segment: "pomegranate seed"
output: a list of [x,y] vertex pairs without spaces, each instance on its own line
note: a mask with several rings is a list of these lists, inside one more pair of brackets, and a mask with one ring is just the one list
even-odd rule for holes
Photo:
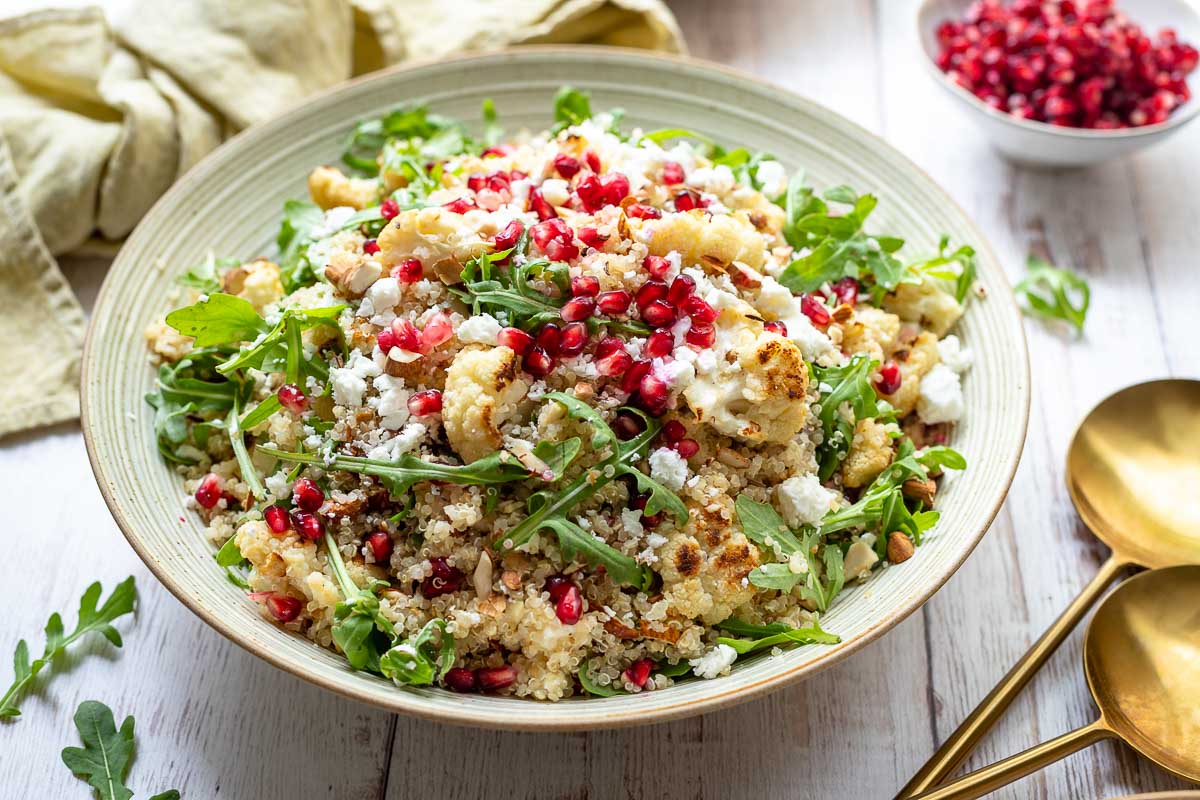
[[293,515],[293,525],[302,537],[310,541],[317,541],[322,538],[325,532],[325,527],[324,523],[317,515],[307,512],[299,512]]
[[421,342],[422,352],[427,352],[453,338],[454,334],[453,324],[448,316],[442,312],[437,312],[427,321],[421,332]]
[[517,328],[509,327],[501,330],[498,336],[498,344],[512,349],[517,355],[521,356],[525,355],[534,344],[534,338],[527,333]]
[[591,150],[587,150],[584,154],[584,160],[592,171],[598,173],[601,171],[601,162],[598,154]]
[[599,359],[618,351],[625,352],[624,342],[620,338],[612,336],[605,336],[597,344],[594,353],[595,358]]
[[558,357],[561,338],[561,327],[554,323],[547,323],[541,329],[537,338],[536,344],[550,356],[554,358]]
[[647,374],[641,378],[638,393],[638,407],[654,416],[659,416],[665,412],[669,398],[669,391],[665,382],[651,374]]
[[715,342],[715,329],[711,324],[705,323],[694,323],[688,330],[685,336],[685,341],[689,344],[702,349],[711,347]]
[[859,286],[858,282],[855,278],[847,276],[836,282],[832,287],[834,295],[840,302],[851,306],[856,305],[858,300]]
[[664,163],[662,171],[662,182],[668,185],[673,185],[683,183],[685,179],[685,174],[682,166],[678,162],[669,161]]
[[613,290],[600,293],[597,297],[597,306],[602,315],[613,316],[624,314],[628,311],[633,299],[629,292],[624,290]]
[[644,258],[642,266],[655,278],[662,280],[670,270],[671,264],[665,257],[653,255],[649,255]]
[[564,153],[559,152],[554,158],[553,163],[556,170],[561,177],[568,180],[581,170],[582,166],[578,160]]
[[515,148],[511,145],[507,144],[500,144],[486,148],[481,154],[481,158],[496,157],[501,157],[509,155],[514,152]]
[[654,662],[648,658],[644,658],[636,661],[621,673],[623,682],[634,685],[639,688],[644,688],[650,676],[652,670],[654,666]]
[[674,350],[675,342],[673,334],[667,329],[657,330],[648,337],[643,349],[643,353],[649,358],[659,358],[670,354]]
[[297,619],[302,609],[302,604],[299,599],[281,594],[271,594],[265,600],[265,605],[272,617],[282,623],[287,623]]
[[804,294],[801,298],[801,310],[812,322],[815,326],[824,327],[830,323],[831,319],[830,313],[828,309],[821,301],[811,294]]
[[569,322],[574,322],[586,319],[594,313],[596,306],[596,300],[591,297],[574,297],[563,305],[560,311],[560,314],[563,320]]
[[628,180],[623,174],[617,173],[609,173],[601,178],[601,184],[607,204],[612,205],[619,205],[623,199],[629,195],[630,185]]
[[372,255],[379,253],[381,249],[377,242],[377,240],[372,238],[364,241],[362,250],[365,254]]
[[696,323],[706,324],[714,322],[718,316],[718,312],[708,303],[702,298],[694,294],[689,296],[683,301],[682,310]]
[[693,457],[700,451],[700,445],[696,440],[688,438],[677,442],[673,446],[677,453],[682,457],[686,459]]
[[370,550],[375,564],[388,564],[393,548],[393,543],[390,537],[386,531],[376,531],[365,537],[365,543]]
[[780,321],[772,321],[764,323],[764,330],[776,334],[780,336],[787,337],[788,333],[786,324]]
[[640,311],[656,300],[665,299],[669,290],[664,282],[656,280],[649,280],[639,288],[635,296],[635,302]]
[[642,378],[648,374],[651,368],[651,363],[647,358],[633,362],[632,364],[624,374],[621,381],[621,390],[629,394],[632,394],[637,391],[640,385]]
[[481,173],[472,173],[467,180],[467,187],[472,191],[477,192],[487,187],[487,182],[485,176]]
[[555,360],[540,347],[535,346],[526,355],[523,360],[523,367],[525,371],[536,378],[541,378],[550,374],[556,365]]
[[702,204],[698,195],[690,191],[683,191],[674,197],[674,202],[675,210],[681,212],[691,211],[697,208],[701,208]]
[[421,586],[421,592],[428,599],[456,591],[460,588],[464,575],[458,568],[449,565],[445,557],[435,557],[430,559],[432,570],[431,575],[423,580]]
[[421,334],[411,321],[398,319],[391,324],[391,332],[395,346],[410,352],[420,352]]
[[295,505],[303,511],[314,512],[318,510],[325,501],[325,494],[316,483],[308,477],[297,479],[293,485],[293,497]]
[[309,409],[309,400],[298,386],[294,384],[286,384],[277,391],[276,395],[281,405],[290,412],[298,416],[303,414]]
[[566,262],[573,260],[579,256],[579,248],[571,242],[566,242],[556,239],[548,243],[545,249],[546,256],[553,261]]
[[472,201],[466,198],[459,198],[442,205],[442,207],[454,213],[460,214],[464,214],[468,211],[476,207]]
[[582,353],[588,342],[588,332],[587,325],[580,321],[574,321],[563,327],[560,338],[559,351],[561,357],[572,358]]
[[557,602],[555,607],[556,615],[562,624],[573,625],[579,622],[583,612],[583,597],[578,587],[570,585]]
[[891,395],[898,391],[901,385],[902,379],[899,367],[895,362],[889,361],[880,368],[878,376],[875,381],[875,387],[880,394]]
[[524,224],[519,220],[512,220],[502,231],[496,234],[493,240],[493,244],[496,251],[502,251],[515,247],[519,240],[524,230]]
[[543,590],[547,592],[552,603],[557,603],[574,584],[566,575],[556,574],[546,578],[543,585]]
[[662,212],[658,209],[648,205],[635,203],[628,206],[625,210],[627,216],[642,219],[657,219],[662,217]]
[[645,322],[653,327],[664,327],[671,326],[677,320],[677,312],[675,306],[666,300],[659,299],[652,302],[641,310],[642,317]]
[[599,280],[595,276],[587,275],[581,275],[571,279],[570,285],[572,294],[578,296],[596,297],[599,292],[600,286]]
[[549,245],[551,241],[558,240],[569,243],[572,239],[571,230],[562,219],[558,217],[542,221],[531,228],[530,235],[536,245],[544,250]]
[[415,417],[422,417],[441,412],[443,403],[441,391],[434,389],[415,392],[407,399],[407,406],[411,415]]
[[383,218],[390,221],[400,213],[400,208],[398,202],[392,198],[388,198],[381,203],[380,209],[380,213]]
[[690,275],[679,275],[672,282],[668,291],[667,298],[673,305],[680,306],[686,298],[694,294],[696,287],[696,282]]
[[474,670],[460,667],[454,667],[447,671],[443,679],[447,687],[456,692],[461,693],[470,693],[476,691],[478,684],[477,676]]
[[291,526],[291,521],[287,511],[283,507],[276,505],[272,505],[265,508],[263,512],[265,522],[274,533],[285,533]]
[[515,682],[517,675],[516,668],[510,665],[500,667],[488,668],[480,668],[476,673],[478,684],[482,691],[494,691],[508,687]]
[[649,493],[642,493],[634,497],[631,504],[634,509],[642,512],[642,525],[647,528],[655,528],[661,523],[662,517],[662,513],[651,515],[647,515],[644,510],[650,497]]
[[596,359],[595,364],[597,370],[600,375],[611,377],[619,376],[626,372],[633,363],[633,359],[628,353],[623,350],[619,350],[607,355]]
[[208,473],[204,477],[195,491],[194,497],[197,503],[204,508],[210,509],[216,506],[222,496],[222,491],[220,485],[220,478],[214,473]]
[[621,411],[614,417],[612,428],[620,440],[626,441],[635,437],[645,431],[645,423],[640,417],[627,411]]
[[601,237],[596,227],[584,227],[578,230],[577,236],[581,242],[590,247],[598,249],[602,248],[608,240],[608,237]]
[[576,185],[575,191],[585,211],[592,212],[597,211],[605,205],[605,191],[600,179],[596,174],[589,174],[582,177]]
[[380,331],[377,335],[377,344],[381,352],[386,355],[391,349],[397,346],[396,337],[390,327]]
[[540,220],[546,220],[558,217],[557,212],[544,197],[539,188],[531,189],[529,197],[529,209],[536,212]]
[[683,423],[676,419],[672,419],[665,424],[662,429],[662,436],[667,442],[672,444],[682,440],[687,435],[687,430]]
[[414,258],[410,258],[402,261],[394,267],[391,272],[391,276],[403,283],[415,283],[423,279],[423,263],[418,259]]

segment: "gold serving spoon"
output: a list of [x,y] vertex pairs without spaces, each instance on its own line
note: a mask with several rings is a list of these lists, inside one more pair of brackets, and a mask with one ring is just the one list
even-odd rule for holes
[[1108,397],[1086,417],[1074,435],[1067,457],[1067,484],[1072,501],[1087,527],[1113,550],[1093,580],[943,744],[897,796],[909,798],[941,783],[953,772],[1114,579],[1126,566],[1160,567],[1200,563],[1200,381],[1176,379],[1137,384]]
[[1084,642],[1083,659],[1088,686],[1100,711],[1099,720],[918,796],[920,800],[969,800],[979,797],[1100,740],[1117,737],[1160,766],[1183,779],[1200,783],[1200,618],[1200,566],[1190,565],[1146,571],[1124,582],[1103,601],[1089,625]]

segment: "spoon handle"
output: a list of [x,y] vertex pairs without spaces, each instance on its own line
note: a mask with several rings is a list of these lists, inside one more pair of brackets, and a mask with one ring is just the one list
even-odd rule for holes
[[915,800],[973,800],[1061,759],[1098,741],[1115,735],[1101,719],[1091,724],[1059,736],[1001,761],[968,774],[950,783],[918,796]]
[[947,739],[936,752],[897,795],[897,800],[913,797],[941,783],[957,768],[995,723],[1017,695],[1097,600],[1118,573],[1128,562],[1113,555],[1101,567],[1097,574],[1084,588],[1080,594]]

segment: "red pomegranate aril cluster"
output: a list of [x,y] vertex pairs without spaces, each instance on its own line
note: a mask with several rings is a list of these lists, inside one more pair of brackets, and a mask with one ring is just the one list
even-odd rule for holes
[[608,377],[617,377],[626,374],[633,364],[633,359],[623,348],[595,358],[595,367],[600,375]]
[[421,332],[421,341],[420,348],[421,352],[427,352],[453,338],[454,332],[453,324],[448,316],[442,312],[437,312],[425,324]]
[[662,514],[646,515],[645,509],[650,497],[649,493],[641,493],[634,496],[631,501],[631,508],[642,512],[641,524],[646,528],[655,528],[662,522]]
[[194,496],[197,503],[202,507],[206,509],[211,509],[215,507],[222,497],[222,492],[219,476],[214,473],[208,473],[203,478],[195,491]]
[[569,180],[583,168],[578,160],[564,153],[559,152],[555,157],[553,161],[555,169],[562,178]]
[[674,197],[674,205],[676,211],[683,212],[705,208],[709,205],[709,201],[704,199],[698,194],[690,190],[685,190]]
[[674,185],[683,183],[685,179],[685,173],[682,165],[676,162],[668,161],[663,164],[661,179],[663,183],[669,185]]
[[654,301],[667,298],[668,288],[666,284],[659,280],[649,280],[638,289],[635,295],[635,302],[640,311],[648,306]]
[[555,602],[555,612],[559,621],[566,625],[573,625],[578,623],[582,616],[584,608],[584,602],[582,594],[579,588],[573,584],[565,588],[561,595]]
[[597,309],[606,316],[617,316],[627,313],[633,301],[632,295],[627,291],[622,289],[603,292],[597,296]]
[[418,258],[408,258],[400,262],[391,269],[391,276],[401,283],[416,283],[423,279],[424,275],[423,263]]
[[497,338],[498,345],[509,347],[519,356],[524,356],[534,345],[535,340],[531,335],[517,328],[512,327],[508,327],[501,330]]
[[301,389],[294,384],[286,384],[277,391],[276,395],[281,405],[290,412],[298,416],[304,414],[309,409],[309,401]]
[[708,324],[714,322],[718,316],[718,312],[706,301],[697,295],[693,294],[684,299],[681,305],[682,309],[695,323]]
[[378,254],[381,250],[375,238],[364,240],[363,247],[363,252],[368,255]]
[[619,173],[609,173],[604,175],[590,174],[586,175],[578,181],[575,187],[575,192],[583,209],[589,213],[593,213],[609,205],[619,205],[623,199],[629,195],[630,184],[627,178]]
[[390,537],[386,531],[375,531],[367,536],[364,541],[367,547],[370,549],[374,562],[378,564],[385,564],[389,562],[393,548],[393,543]]
[[665,257],[653,255],[648,255],[644,258],[642,267],[656,279],[663,280],[670,269],[671,264]]
[[586,323],[579,321],[573,321],[563,327],[559,341],[559,353],[562,358],[573,358],[580,355],[586,347],[589,335]]
[[271,592],[264,600],[265,606],[273,618],[282,623],[287,623],[297,619],[302,609],[302,603],[299,599],[289,596]]
[[523,223],[519,220],[512,220],[505,228],[494,236],[493,240],[493,244],[496,251],[501,251],[510,249],[516,246],[524,229]]
[[533,226],[531,230],[531,237],[536,245],[551,259],[557,261],[570,261],[579,255],[578,247],[574,243],[574,235],[570,227],[562,219],[557,218],[547,219]]
[[655,664],[650,658],[643,658],[634,662],[626,669],[622,673],[621,679],[624,683],[631,684],[640,689],[644,688],[649,679],[652,670]]
[[673,444],[685,438],[687,434],[687,430],[685,425],[677,419],[673,419],[665,423],[662,429],[661,435],[668,444]]
[[524,357],[522,366],[525,371],[536,378],[544,378],[552,372],[555,366],[555,360],[542,347],[534,346]]
[[889,361],[880,368],[878,376],[875,381],[875,387],[880,394],[891,395],[898,391],[901,385],[902,379],[899,367],[895,362]]
[[316,512],[325,501],[325,494],[316,483],[307,477],[297,479],[293,485],[293,500],[296,506],[303,511]]
[[562,307],[560,311],[560,315],[563,320],[567,322],[575,322],[587,319],[592,316],[596,309],[596,301],[593,297],[583,296],[577,296],[567,301]]
[[936,31],[940,49],[935,62],[950,78],[989,105],[1015,116],[1062,126],[1111,129],[1161,123],[1180,105],[1191,99],[1186,79],[1200,61],[1200,51],[1191,45],[1179,42],[1173,29],[1165,28],[1153,39],[1108,0],[980,0],[971,5],[964,20],[945,20]]
[[435,389],[430,389],[414,393],[407,399],[407,406],[410,414],[415,417],[422,417],[438,413],[442,410],[443,401],[442,392]]
[[300,534],[304,538],[310,541],[318,541],[324,536],[325,530],[324,522],[316,514],[308,512],[302,511],[294,514],[292,521],[295,528]]
[[621,385],[622,391],[632,395],[640,390],[641,382],[647,375],[651,368],[651,362],[645,358],[631,363],[627,370],[621,378]]
[[786,324],[781,321],[770,321],[764,323],[764,330],[776,334],[780,336],[787,337],[788,333]]
[[509,686],[515,682],[517,674],[516,668],[510,665],[500,667],[482,668],[475,670],[462,667],[456,667],[449,670],[443,678],[444,684],[453,691],[459,693],[472,693],[478,691],[495,691]]
[[265,508],[263,512],[264,520],[272,532],[279,534],[285,533],[291,526],[291,519],[286,509],[278,505],[272,505]]
[[477,208],[474,202],[465,197],[463,198],[458,198],[442,205],[444,208],[454,213],[460,214],[464,214],[468,211]]
[[674,337],[669,329],[659,329],[654,332],[648,337],[643,349],[643,354],[649,358],[659,358],[667,356],[673,352],[675,345]]
[[558,217],[557,211],[551,205],[544,197],[540,189],[535,188],[530,191],[529,200],[529,209],[536,212],[540,220],[546,221]]
[[600,235],[598,229],[594,227],[588,226],[579,229],[577,232],[577,238],[587,246],[598,249],[602,248],[608,240],[609,237]]
[[654,327],[668,327],[674,324],[677,318],[677,312],[675,306],[665,299],[656,299],[640,309],[642,318],[646,323]]
[[422,581],[421,592],[428,600],[442,595],[456,591],[461,587],[464,575],[459,569],[450,565],[444,557],[430,558],[432,573]]
[[716,339],[715,329],[711,324],[694,322],[685,335],[685,341],[690,345],[703,349],[712,347]]
[[470,693],[476,691],[478,684],[475,671],[473,670],[461,667],[454,667],[447,671],[443,679],[446,686],[453,691],[460,693]]
[[570,284],[572,295],[579,297],[583,296],[590,297],[595,297],[599,294],[600,286],[599,280],[595,276],[589,275],[581,275],[572,278]]
[[625,441],[632,439],[642,433],[645,429],[645,423],[641,418],[627,411],[619,411],[615,417],[611,426],[619,439]]
[[652,206],[634,203],[629,205],[625,210],[627,216],[640,219],[657,219],[662,217],[662,212],[658,209]]
[[392,198],[387,198],[380,204],[380,215],[386,220],[390,220],[397,216],[400,212],[400,208],[398,202]]
[[647,373],[642,378],[638,386],[638,393],[634,403],[640,408],[653,416],[661,416],[666,410],[669,399],[669,389],[666,383],[652,374]]
[[819,299],[815,295],[807,293],[801,296],[801,311],[807,316],[814,326],[821,327],[825,327],[829,325],[831,321],[830,309]]
[[853,306],[858,303],[859,285],[857,279],[848,276],[841,279],[832,285],[833,296],[841,303]]
[[540,348],[553,358],[557,358],[559,354],[559,348],[561,340],[561,327],[554,323],[547,323],[541,329],[538,334],[536,341],[536,346]]

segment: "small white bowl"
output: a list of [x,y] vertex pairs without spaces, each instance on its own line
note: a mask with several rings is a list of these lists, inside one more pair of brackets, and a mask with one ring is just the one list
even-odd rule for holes
[[[1099,130],[1066,127],[1022,119],[990,107],[969,91],[957,85],[938,68],[935,60],[939,49],[936,34],[937,26],[945,19],[962,19],[971,0],[922,0],[917,13],[917,32],[928,73],[969,112],[994,147],[1006,158],[1022,164],[1045,167],[1077,167],[1115,159],[1163,140],[1200,114],[1200,97],[1193,97],[1162,123],[1134,128]],[[1200,43],[1200,12],[1187,0],[1126,0],[1119,6],[1152,37],[1163,27],[1174,27],[1182,42]],[[1189,84],[1195,93],[1196,87],[1193,79]]]

